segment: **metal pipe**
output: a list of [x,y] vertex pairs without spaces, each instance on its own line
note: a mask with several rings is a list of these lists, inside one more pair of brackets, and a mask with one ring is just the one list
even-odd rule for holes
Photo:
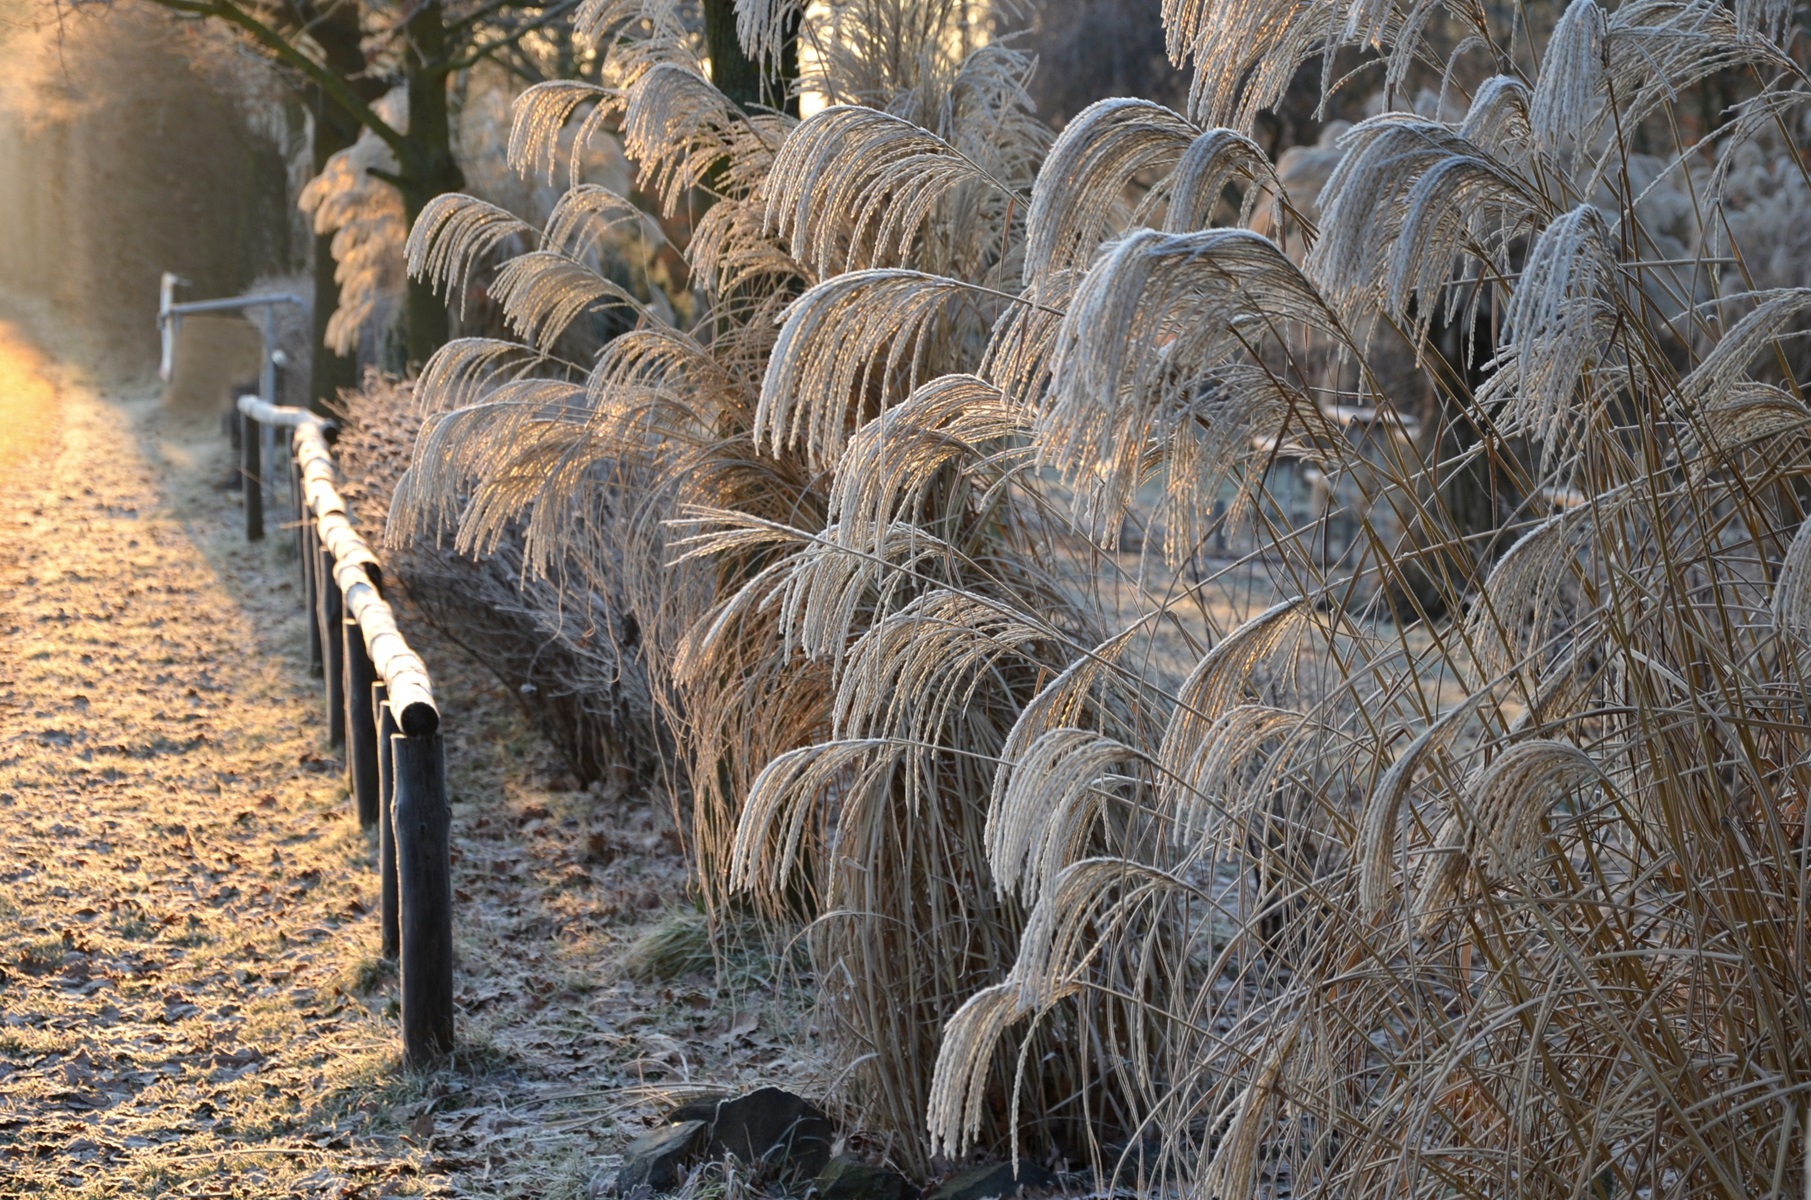
[[177,286],[186,286],[188,281],[170,272],[165,272],[161,275],[158,326],[161,337],[161,353],[159,375],[166,382],[172,377],[177,323],[167,320],[175,303],[174,294]]
[[209,312],[222,311],[285,303],[295,304],[307,311],[310,307],[308,301],[297,295],[289,293],[274,293],[254,296],[224,298],[204,301],[172,302],[167,307],[160,310],[158,321],[161,328],[170,318]]
[[173,376],[176,342],[182,318],[187,315],[248,309],[261,306],[264,310],[261,326],[263,350],[260,378],[260,393],[265,402],[275,404],[275,380],[273,308],[278,304],[294,304],[307,314],[311,307],[308,300],[294,293],[272,293],[198,301],[178,302],[174,300],[175,289],[189,282],[166,271],[160,281],[160,301],[157,324],[160,331],[162,353],[159,370],[160,378],[167,381]]

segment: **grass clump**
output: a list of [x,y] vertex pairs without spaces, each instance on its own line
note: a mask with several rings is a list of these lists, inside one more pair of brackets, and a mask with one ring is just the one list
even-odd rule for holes
[[694,973],[710,971],[715,967],[717,959],[706,914],[696,909],[678,909],[669,912],[635,938],[623,956],[623,970],[630,978],[644,982],[669,982]]
[[[1811,195],[1798,133],[1811,88],[1783,9],[1688,0],[1573,1],[1564,8],[1167,2],[1169,54],[1195,71],[1185,112],[1131,99],[1096,104],[1054,136],[1029,114],[1025,59],[965,25],[967,6],[847,2],[811,10],[830,107],[803,121],[724,98],[671,5],[593,2],[606,82],[532,89],[517,109],[522,163],[546,162],[576,102],[619,128],[670,218],[698,188],[714,202],[684,245],[700,317],[688,324],[622,290],[588,256],[619,227],[661,241],[625,199],[579,185],[539,231],[464,198],[436,203],[411,235],[414,269],[455,290],[469,265],[512,244],[492,282],[523,342],[454,342],[427,366],[417,392],[432,409],[391,523],[401,537],[451,527],[468,550],[522,521],[530,565],[578,561],[628,589],[687,777],[692,853],[710,917],[670,917],[637,950],[653,971],[695,960],[737,902],[808,930],[826,1045],[846,1068],[844,1100],[913,1167],[1016,1145],[1090,1164],[1101,1182],[1194,1194],[1497,1195],[1765,1195],[1804,1159],[1806,859],[1811,631],[1811,412],[1802,396],[1805,264],[1756,269],[1764,195]],[[1250,136],[1302,67],[1325,55],[1382,78],[1378,108],[1329,145],[1315,188]],[[637,323],[589,365],[563,356],[561,336],[592,305],[629,307]],[[761,5],[746,9],[750,52],[770,45]]]

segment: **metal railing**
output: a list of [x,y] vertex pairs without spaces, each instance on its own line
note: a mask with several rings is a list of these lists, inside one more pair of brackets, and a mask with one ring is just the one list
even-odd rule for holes
[[309,669],[323,679],[330,745],[342,751],[361,826],[378,830],[383,955],[398,962],[404,1054],[410,1065],[425,1066],[452,1049],[454,1028],[452,968],[450,828],[443,735],[426,665],[405,641],[384,598],[382,568],[372,548],[353,526],[335,484],[338,472],[330,448],[331,423],[310,412],[243,395],[235,407],[241,425],[247,538],[263,537],[262,431],[288,430],[288,482],[305,600],[310,614]]
[[[176,289],[188,285],[188,281],[168,271],[162,273],[157,321],[161,345],[159,377],[168,383],[174,374],[181,325],[185,316],[229,312],[250,313],[257,310],[261,344],[258,395],[267,405],[276,405],[277,368],[288,365],[283,353],[276,345],[275,308],[280,305],[294,305],[307,314],[312,307],[306,298],[287,291],[183,302],[175,300]],[[246,503],[249,536],[260,537],[264,496],[261,490],[255,497],[247,492]],[[265,458],[275,458],[274,428],[264,425],[262,432],[263,445],[257,449]]]

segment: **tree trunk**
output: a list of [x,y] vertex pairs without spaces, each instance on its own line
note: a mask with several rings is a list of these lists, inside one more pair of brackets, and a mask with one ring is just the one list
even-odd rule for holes
[[1432,352],[1444,363],[1451,388],[1463,388],[1462,395],[1449,394],[1449,388],[1437,389],[1423,420],[1424,454],[1435,470],[1434,488],[1424,499],[1431,511],[1426,521],[1413,521],[1401,549],[1401,580],[1388,589],[1393,618],[1402,622],[1443,617],[1461,604],[1503,549],[1500,516],[1509,498],[1501,494],[1504,486],[1488,454],[1469,458],[1483,438],[1473,418],[1474,395],[1487,379],[1483,366],[1493,354],[1490,307],[1486,303],[1473,321],[1462,316],[1436,325],[1430,335]]
[[[402,193],[406,217],[411,226],[433,197],[463,188],[464,180],[451,149],[451,124],[447,92],[449,78],[447,33],[441,0],[425,0],[406,24],[405,76],[409,105],[408,160],[401,164]],[[410,369],[419,368],[450,336],[449,310],[427,282],[410,278],[405,295],[406,354]]]
[[801,14],[795,10],[788,19],[778,64],[762,64],[750,59],[743,51],[736,32],[735,0],[704,0],[705,29],[713,84],[729,98],[745,110],[761,107],[783,110],[795,116],[799,115],[798,97],[789,93],[799,75],[798,36]]
[[[310,408],[322,414],[341,389],[357,385],[356,358],[335,353],[326,345],[326,328],[339,300],[339,288],[335,276],[336,264],[331,251],[332,234],[314,234],[312,241],[312,359],[310,393]],[[316,177],[325,169],[328,157],[350,146],[357,137],[358,125],[317,94],[313,99],[312,168]]]
[[[312,409],[322,413],[342,388],[355,387],[358,381],[355,358],[332,353],[325,345],[326,324],[340,301],[330,235],[315,235],[313,242],[313,346],[310,395]],[[310,7],[305,13],[311,37],[319,48],[325,64],[367,102],[383,92],[383,82],[367,77],[358,4],[336,4],[322,11]],[[350,147],[361,133],[358,119],[327,97],[318,86],[304,87],[305,98],[313,119],[311,155],[313,174],[319,176],[331,155]]]

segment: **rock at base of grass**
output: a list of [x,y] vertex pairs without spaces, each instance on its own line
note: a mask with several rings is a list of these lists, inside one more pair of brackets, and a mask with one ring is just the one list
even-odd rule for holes
[[[709,1095],[686,1102],[668,1113],[660,1126],[636,1139],[623,1149],[624,1160],[610,1191],[628,1197],[644,1186],[655,1194],[678,1187],[696,1161],[732,1155],[747,1164],[760,1164],[769,1176],[790,1181],[806,1181],[826,1170],[835,1129],[827,1115],[808,1101],[776,1087],[766,1087],[739,1097]],[[873,1200],[915,1200],[915,1190],[909,1195],[873,1194]],[[847,1200],[865,1200],[869,1193],[850,1194]]]
[[1055,1185],[1055,1178],[1050,1172],[1029,1162],[1020,1162],[1016,1177],[1011,1163],[978,1166],[953,1175],[926,1195],[924,1200],[1012,1200],[1023,1189],[1048,1189]]
[[893,1171],[866,1163],[850,1155],[839,1155],[832,1158],[814,1182],[812,1190],[817,1200],[919,1200],[920,1190],[903,1176]]
[[806,1180],[822,1172],[829,1161],[835,1129],[827,1115],[815,1105],[778,1087],[763,1087],[746,1095],[717,1103],[709,1137],[709,1152],[715,1155],[730,1154],[747,1163],[765,1163],[784,1176]]
[[703,1149],[708,1137],[708,1126],[701,1120],[688,1120],[661,1126],[635,1139],[623,1151],[623,1163],[616,1176],[615,1192],[626,1197],[645,1185],[652,1192],[670,1191],[684,1180],[689,1164]]
[[714,1124],[718,1105],[732,1098],[732,1094],[726,1091],[713,1091],[695,1097],[680,1104],[669,1111],[662,1118],[663,1123],[670,1124],[691,1121],[701,1121],[708,1125]]

